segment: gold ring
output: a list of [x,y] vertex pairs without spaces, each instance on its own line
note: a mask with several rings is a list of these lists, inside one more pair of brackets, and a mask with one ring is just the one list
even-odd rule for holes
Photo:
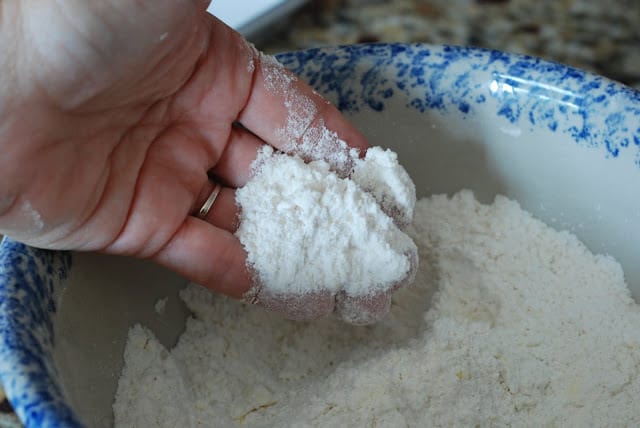
[[197,217],[201,219],[205,219],[218,196],[222,188],[219,183],[215,183],[215,187],[214,188],[198,212]]

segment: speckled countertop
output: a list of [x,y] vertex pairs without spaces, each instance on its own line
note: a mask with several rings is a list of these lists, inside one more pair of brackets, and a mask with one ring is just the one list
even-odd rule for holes
[[283,33],[260,47],[269,52],[275,52],[321,46],[365,42],[423,42],[437,44],[471,45],[534,55],[592,71],[640,89],[640,1],[635,0],[388,0],[315,0],[293,17]]
[[[387,0],[314,0],[280,27],[284,29],[257,47],[271,53],[322,46],[368,42],[423,42],[437,44],[471,45],[534,55],[592,71],[640,89],[640,0]],[[20,426],[0,387],[0,428]]]

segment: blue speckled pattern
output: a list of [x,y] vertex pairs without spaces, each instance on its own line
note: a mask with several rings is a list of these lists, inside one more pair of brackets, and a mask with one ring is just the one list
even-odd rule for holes
[[[531,57],[469,47],[374,44],[310,50],[279,55],[278,59],[324,94],[332,94],[340,110],[357,111],[365,107],[382,112],[388,99],[397,95],[407,100],[407,106],[422,112],[438,109],[444,113],[458,112],[464,115],[474,115],[478,109],[494,109],[496,115],[525,130],[544,127],[551,131],[570,134],[576,143],[600,149],[606,157],[618,157],[625,152],[640,168],[640,93],[608,79],[559,64]],[[353,81],[354,74],[359,76],[359,80]]]
[[57,378],[52,356],[53,332],[53,317],[55,312],[54,291],[68,275],[71,265],[71,255],[66,252],[40,250],[32,248],[5,238],[0,246],[0,379],[11,402],[19,417],[28,428],[36,427],[81,426],[65,403]]
[[[570,135],[576,143],[601,151],[605,158],[627,157],[640,167],[640,93],[603,78],[557,64],[534,58],[472,48],[413,45],[360,45],[340,48],[317,49],[279,55],[278,59],[322,93],[330,96],[341,110],[355,112],[362,110],[384,111],[391,100],[404,102],[408,108],[421,112],[436,112],[467,117],[498,118],[524,129],[543,129]],[[71,267],[71,254],[39,250],[5,239],[0,248],[0,379],[12,404],[27,427],[80,426],[79,422],[65,403],[51,355],[53,341],[54,289],[60,288]]]

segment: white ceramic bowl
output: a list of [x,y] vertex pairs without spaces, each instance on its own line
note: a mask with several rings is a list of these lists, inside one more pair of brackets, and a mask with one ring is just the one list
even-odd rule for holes
[[[374,144],[394,148],[416,183],[419,196],[471,188],[481,200],[490,201],[498,192],[518,200],[524,208],[556,228],[573,230],[593,251],[608,253],[620,260],[635,298],[640,297],[640,94],[615,82],[558,64],[534,58],[471,48],[413,45],[364,45],[282,54],[280,60],[346,112]],[[139,261],[99,255],[41,251],[5,239],[0,248],[0,376],[12,404],[28,427],[77,425],[108,426],[113,422],[111,406],[122,364],[122,354],[128,328],[138,321],[150,327],[165,345],[171,346],[182,331],[187,314],[176,295],[186,281],[153,265]],[[156,299],[169,295],[166,312],[161,317],[153,310]]]

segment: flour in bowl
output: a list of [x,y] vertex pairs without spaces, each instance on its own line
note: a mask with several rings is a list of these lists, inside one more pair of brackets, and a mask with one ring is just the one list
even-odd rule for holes
[[640,312],[625,284],[621,267],[609,257],[591,254],[572,234],[553,230],[520,209],[516,203],[499,196],[492,205],[480,205],[467,190],[450,198],[438,195],[418,202],[409,234],[419,247],[421,265],[414,284],[396,293],[390,314],[379,324],[358,328],[330,318],[308,323],[287,321],[262,309],[215,295],[192,284],[180,294],[194,314],[174,350],[164,350],[152,333],[139,325],[131,329],[114,408],[116,426],[179,426],[260,427],[365,426],[388,427],[421,426],[639,426],[640,410],[635,401],[640,394]]

